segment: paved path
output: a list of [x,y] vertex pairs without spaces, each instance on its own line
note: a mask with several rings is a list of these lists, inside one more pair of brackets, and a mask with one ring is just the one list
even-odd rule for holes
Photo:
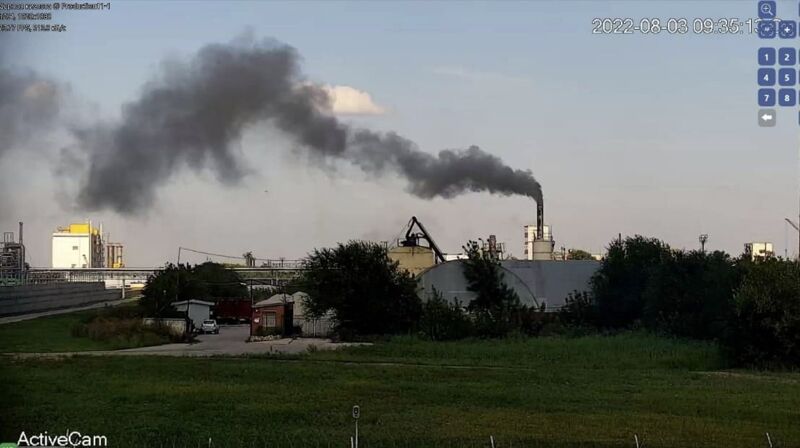
[[320,350],[329,350],[352,345],[360,345],[351,343],[335,343],[325,339],[301,338],[246,343],[249,333],[249,325],[237,325],[235,326],[221,326],[219,334],[209,334],[197,336],[198,342],[190,344],[181,343],[112,351],[97,351],[54,353],[19,353],[7,355],[19,357],[57,357],[81,355],[97,355],[101,356],[118,355],[148,355],[202,357],[215,356],[233,356],[252,355],[276,353],[285,354],[296,354],[306,352],[311,345]]

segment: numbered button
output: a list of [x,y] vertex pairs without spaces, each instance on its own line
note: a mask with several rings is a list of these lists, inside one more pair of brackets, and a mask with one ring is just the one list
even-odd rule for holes
[[795,106],[796,102],[796,89],[780,89],[778,93],[778,101],[781,106]]
[[797,51],[793,48],[787,48],[785,47],[778,50],[778,64],[786,66],[792,66],[796,64],[797,58]]
[[794,86],[796,83],[796,77],[797,73],[794,68],[783,68],[778,71],[778,84],[782,86]]
[[758,105],[764,107],[768,107],[775,106],[776,102],[776,95],[774,89],[758,89]]
[[759,65],[768,66],[775,65],[776,61],[776,52],[775,48],[763,47],[758,49],[758,57]]
[[771,86],[775,85],[775,70],[770,68],[762,68],[758,70],[758,85],[763,86]]

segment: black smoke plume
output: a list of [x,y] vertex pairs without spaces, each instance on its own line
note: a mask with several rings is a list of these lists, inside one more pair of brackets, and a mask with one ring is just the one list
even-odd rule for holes
[[88,209],[110,208],[123,213],[132,213],[146,208],[154,201],[158,187],[166,182],[174,172],[184,166],[196,169],[211,167],[222,182],[235,183],[244,173],[236,146],[246,125],[267,120],[317,156],[348,160],[368,173],[396,172],[408,181],[410,192],[422,198],[452,197],[469,191],[527,195],[541,202],[541,188],[530,172],[509,168],[498,158],[474,146],[464,150],[443,150],[436,156],[420,151],[413,142],[394,133],[383,134],[351,127],[341,122],[332,114],[330,100],[325,90],[306,81],[300,71],[298,54],[293,48],[272,40],[258,42],[242,39],[234,43],[209,45],[203,48],[188,62],[171,62],[160,75],[145,86],[139,99],[124,106],[121,124],[81,130],[75,134],[89,154],[90,166],[78,198],[79,204]]
[[0,53],[0,157],[8,151],[29,146],[37,137],[50,130],[50,125],[58,115],[62,96],[61,87],[51,81],[41,78],[31,70],[16,72],[6,68],[2,68],[3,58]]

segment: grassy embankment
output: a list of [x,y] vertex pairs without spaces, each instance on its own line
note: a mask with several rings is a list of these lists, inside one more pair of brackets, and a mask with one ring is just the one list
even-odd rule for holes
[[571,446],[632,447],[635,432],[647,447],[767,447],[764,432],[770,432],[777,446],[800,446],[800,374],[726,371],[715,345],[671,340],[637,334],[615,336],[436,343],[401,338],[388,343],[333,352],[316,352],[293,359],[247,358],[188,359],[184,358],[119,357],[26,360],[6,359],[1,380],[6,388],[0,440],[12,440],[20,429],[55,432],[70,429],[107,435],[112,446],[205,447],[238,446],[348,446],[352,428],[351,405],[361,405],[361,447],[486,446],[492,434],[500,446]]
[[74,352],[98,350],[111,350],[169,343],[169,338],[163,334],[141,327],[141,318],[133,317],[135,304],[130,303],[109,308],[101,308],[56,315],[0,325],[0,353],[45,352]]

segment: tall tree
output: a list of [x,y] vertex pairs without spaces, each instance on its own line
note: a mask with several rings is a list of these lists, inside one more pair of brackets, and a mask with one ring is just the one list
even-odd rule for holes
[[217,263],[208,262],[193,267],[193,273],[199,281],[203,282],[206,287],[207,294],[203,298],[213,299],[220,298],[231,298],[248,297],[247,289],[238,273]]
[[643,293],[644,306],[642,315],[645,326],[679,336],[701,339],[719,339],[724,335],[733,312],[733,292],[741,281],[741,274],[734,261],[727,254],[717,251],[710,253],[698,252],[672,251],[668,257],[664,257],[652,270],[647,286]]
[[320,315],[332,311],[336,319],[340,335],[351,335],[392,334],[406,332],[412,329],[417,322],[421,312],[421,303],[416,293],[416,282],[410,274],[398,268],[398,264],[389,260],[386,248],[376,243],[357,241],[352,241],[333,248],[316,249],[305,260],[305,269],[300,280],[300,286],[310,297],[306,303],[311,314]]
[[507,333],[514,325],[513,321],[518,312],[522,308],[520,300],[516,292],[505,283],[502,268],[498,259],[486,251],[481,250],[476,241],[469,241],[464,248],[467,258],[464,263],[463,275],[467,281],[469,291],[474,292],[475,296],[468,305],[468,310],[475,315],[477,320],[478,330],[486,336],[500,336]]
[[599,325],[606,327],[626,327],[641,319],[644,308],[644,293],[652,272],[666,259],[670,257],[670,247],[660,240],[637,235],[633,237],[627,237],[624,241],[614,240],[608,249],[607,255],[599,270],[592,279],[592,287],[597,307]]
[[795,261],[773,259],[744,263],[746,271],[741,285],[735,293],[734,318],[730,337],[724,342],[736,361],[746,364],[755,364],[765,366],[800,366],[800,264]]
[[159,317],[166,317],[174,314],[174,309],[170,306],[172,302],[206,297],[208,293],[204,284],[194,273],[192,268],[187,264],[175,265],[170,263],[166,265],[164,269],[148,277],[147,282],[143,290],[140,305],[148,316]]
[[187,264],[176,265],[172,264],[167,264],[164,269],[149,277],[143,292],[140,304],[148,315],[158,317],[164,317],[172,313],[170,303],[177,301],[195,299],[212,300],[217,298],[238,297],[247,297],[247,290],[237,273],[217,263],[207,262],[193,267]]

